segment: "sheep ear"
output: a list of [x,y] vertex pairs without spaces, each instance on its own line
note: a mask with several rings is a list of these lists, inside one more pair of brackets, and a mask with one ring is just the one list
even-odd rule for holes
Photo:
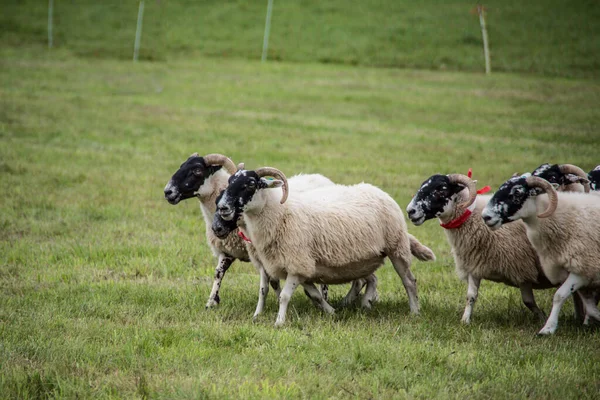
[[243,163],[240,163],[237,165],[237,169],[238,171],[246,169],[245,168],[245,163],[241,162]]
[[273,179],[269,179],[261,178],[261,182],[262,181],[266,188],[277,188],[282,186],[283,185],[283,181],[281,180]]

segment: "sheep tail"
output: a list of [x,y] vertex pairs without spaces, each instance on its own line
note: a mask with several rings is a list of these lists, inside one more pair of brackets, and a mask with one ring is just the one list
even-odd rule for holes
[[410,245],[410,249],[413,256],[422,261],[435,261],[436,257],[432,250],[419,242],[413,235],[409,234]]

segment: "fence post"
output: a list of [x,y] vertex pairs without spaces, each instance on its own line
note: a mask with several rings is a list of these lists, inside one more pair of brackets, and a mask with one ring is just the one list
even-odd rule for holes
[[485,71],[488,76],[491,72],[491,65],[489,52],[488,39],[485,18],[484,14],[485,10],[483,6],[478,4],[477,6],[477,10],[479,17],[482,34],[484,50],[485,66]]
[[267,59],[268,44],[270,31],[271,19],[273,3],[273,0],[268,0],[268,4],[266,18],[265,28],[264,32],[263,45],[261,60],[261,62],[265,62]]
[[48,9],[48,47],[51,48],[53,47],[53,8],[54,2],[53,0],[49,0]]
[[144,1],[142,0],[139,4],[136,32],[134,47],[133,61],[136,62],[138,61],[139,52],[142,30],[143,17],[144,7]]

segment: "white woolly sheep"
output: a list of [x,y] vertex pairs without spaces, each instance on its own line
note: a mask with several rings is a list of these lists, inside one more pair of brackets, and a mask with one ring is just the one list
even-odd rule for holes
[[[322,298],[314,283],[337,284],[368,277],[383,264],[385,257],[389,257],[401,279],[408,295],[411,313],[418,314],[419,310],[416,281],[410,269],[412,247],[416,257],[422,260],[435,260],[433,252],[407,233],[403,214],[396,202],[385,192],[369,184],[360,184],[352,186],[335,185],[297,194],[287,201],[288,187],[285,175],[277,169],[265,167],[255,171],[240,170],[230,179],[230,183],[217,204],[217,209],[221,219],[232,220],[236,208],[242,208],[245,227],[241,229],[250,239],[259,255],[267,274],[275,278],[287,279],[280,296],[280,306],[275,326],[284,324],[289,301],[297,285],[302,285],[309,296],[326,312],[333,313],[334,309]],[[279,179],[267,180],[264,176],[271,176]],[[282,186],[282,190],[272,190]]]
[[546,278],[541,269],[540,263],[535,251],[527,240],[524,223],[511,224],[495,232],[488,230],[480,217],[481,212],[491,197],[487,195],[477,195],[475,184],[469,177],[459,174],[433,175],[424,182],[407,207],[408,218],[417,226],[432,218],[438,218],[451,247],[457,273],[460,279],[468,283],[466,304],[461,322],[470,323],[474,305],[477,299],[481,280],[490,280],[519,288],[523,302],[538,318],[545,319],[545,315],[536,304],[532,289],[540,289],[549,288],[553,286]]
[[[597,197],[579,193],[556,192],[552,185],[545,180],[534,176],[512,178],[503,184],[488,203],[482,215],[487,226],[492,230],[500,228],[504,224],[522,219],[527,229],[527,237],[538,253],[544,273],[553,284],[561,284],[555,294],[551,313],[544,327],[539,331],[540,335],[553,334],[557,329],[560,310],[565,300],[580,288],[600,286],[600,202]],[[600,312],[597,308],[593,299],[580,293],[588,316],[600,321]]]

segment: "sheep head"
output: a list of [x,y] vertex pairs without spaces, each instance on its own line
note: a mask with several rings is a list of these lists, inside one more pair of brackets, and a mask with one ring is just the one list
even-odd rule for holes
[[[410,220],[416,225],[420,225],[426,220],[438,217],[446,217],[456,209],[460,211],[465,210],[474,202],[477,195],[476,190],[476,182],[464,175],[459,174],[443,175],[436,174],[425,180],[407,207],[407,213]],[[467,187],[470,196],[466,202],[462,202],[458,194],[465,189]]]
[[187,159],[173,175],[165,187],[164,192],[165,199],[171,204],[176,205],[182,200],[188,199],[199,195],[200,190],[210,176],[222,168],[225,168],[230,174],[235,173],[237,169],[234,163],[230,159],[223,155],[219,154],[209,154],[203,157],[199,156],[198,153],[194,153]]
[[[507,223],[535,215],[541,218],[545,218],[549,216],[554,212],[557,202],[557,197],[555,189],[559,184],[552,184],[545,180],[536,176],[526,175],[517,177],[513,177],[500,186],[488,203],[482,213],[482,217],[486,225],[493,230],[500,228],[502,224]],[[547,192],[549,199],[549,206],[545,211],[537,215],[537,206],[535,202],[535,197]]]

